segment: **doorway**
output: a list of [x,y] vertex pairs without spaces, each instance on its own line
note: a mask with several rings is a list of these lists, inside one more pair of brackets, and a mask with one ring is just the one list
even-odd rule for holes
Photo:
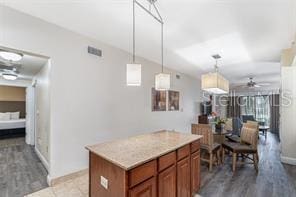
[[[50,166],[49,153],[49,99],[49,81],[50,63],[49,58],[42,56],[18,50],[10,49],[0,46],[0,152],[3,157],[2,163],[6,170],[0,172],[0,176],[4,178],[4,187],[0,187],[0,193],[9,196],[23,196],[42,189],[48,186],[47,181],[47,177]],[[19,177],[16,183],[14,177]],[[3,90],[1,93],[1,86]],[[7,126],[9,122],[10,127]]]

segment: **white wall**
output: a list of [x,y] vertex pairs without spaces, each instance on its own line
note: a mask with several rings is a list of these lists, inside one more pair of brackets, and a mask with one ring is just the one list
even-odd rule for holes
[[30,145],[35,145],[35,90],[33,86],[31,85],[26,88],[26,143]]
[[[199,80],[181,74],[181,80],[172,77],[172,89],[181,91],[181,112],[151,112],[151,89],[154,83],[154,74],[160,71],[160,66],[143,59],[137,59],[143,66],[142,87],[126,87],[125,82],[126,63],[132,60],[131,55],[125,52],[50,24],[38,19],[7,8],[3,6],[2,15],[6,20],[0,19],[0,45],[44,55],[51,57],[50,94],[49,98],[50,102],[50,177],[55,178],[88,167],[88,156],[85,146],[107,140],[163,129],[173,129],[190,133],[190,124],[195,121],[198,111],[200,96],[200,85]],[[103,49],[103,57],[99,58],[85,53],[88,45]],[[176,72],[170,71],[173,77]]]
[[291,103],[288,105],[287,99],[282,99],[282,103],[280,112],[280,128],[281,150],[281,158],[282,162],[296,165],[296,129],[295,125],[296,109],[296,67],[282,67],[282,94],[286,97],[291,100]]
[[36,101],[35,109],[35,113],[36,129],[35,127],[36,134],[35,132],[36,138],[36,148],[40,155],[41,154],[42,159],[46,166],[48,165],[49,161],[49,154],[50,122],[50,78],[49,80],[51,66],[50,65],[50,61],[48,61],[48,62],[40,71],[34,78],[34,81],[36,81],[35,90],[35,103]]

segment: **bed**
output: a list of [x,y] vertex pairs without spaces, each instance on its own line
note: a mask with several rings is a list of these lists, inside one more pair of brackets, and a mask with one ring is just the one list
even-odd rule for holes
[[20,137],[25,136],[26,119],[17,119],[15,120],[0,120],[0,138],[16,137]]

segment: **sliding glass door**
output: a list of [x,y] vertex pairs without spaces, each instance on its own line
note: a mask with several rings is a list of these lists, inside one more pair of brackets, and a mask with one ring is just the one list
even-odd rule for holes
[[242,97],[241,98],[241,115],[251,115],[259,122],[261,122],[265,124],[265,125],[269,125],[270,123],[270,110],[269,97],[267,96],[244,96]]

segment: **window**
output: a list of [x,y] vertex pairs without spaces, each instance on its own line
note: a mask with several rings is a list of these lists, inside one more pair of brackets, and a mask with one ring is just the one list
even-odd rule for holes
[[258,122],[264,122],[266,126],[270,124],[270,112],[269,97],[267,96],[243,96],[245,97],[241,97],[241,115],[253,115]]

